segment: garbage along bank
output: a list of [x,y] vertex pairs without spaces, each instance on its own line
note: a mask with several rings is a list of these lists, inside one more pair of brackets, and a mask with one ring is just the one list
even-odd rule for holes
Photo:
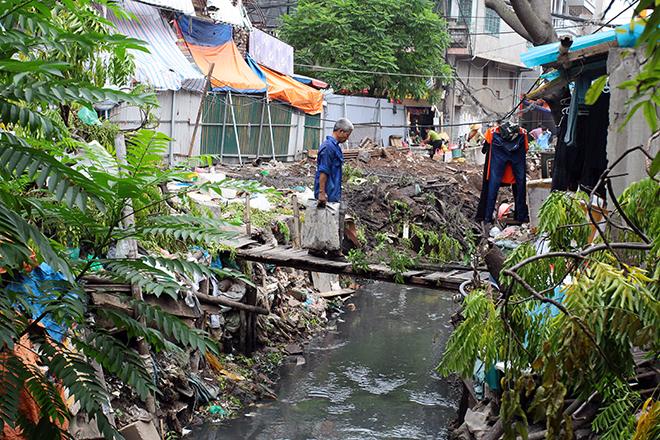
[[[185,434],[191,426],[206,421],[218,421],[238,415],[241,409],[263,399],[275,399],[274,387],[279,365],[283,362],[301,362],[301,344],[322,328],[327,321],[326,310],[331,304],[314,291],[309,273],[283,268],[266,267],[257,263],[252,265],[256,290],[256,307],[266,310],[268,314],[258,313],[253,323],[256,341],[249,341],[251,313],[232,307],[216,304],[202,296],[199,302],[201,313],[197,318],[188,313],[190,322],[207,322],[203,326],[222,346],[222,353],[201,355],[196,351],[167,351],[152,355],[155,379],[161,392],[157,396],[157,410],[155,415],[149,413],[138,396],[114,377],[106,377],[113,413],[118,427],[130,427],[137,423],[153,424],[158,430],[166,434]],[[242,304],[249,292],[244,282],[233,280],[223,280],[218,287],[220,294],[216,298],[228,299]],[[239,351],[247,345],[252,344],[250,354]],[[161,303],[165,310],[169,307]]]

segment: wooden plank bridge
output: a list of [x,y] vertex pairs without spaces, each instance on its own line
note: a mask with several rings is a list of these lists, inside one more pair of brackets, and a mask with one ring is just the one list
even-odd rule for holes
[[[356,272],[353,268],[351,263],[316,257],[309,254],[307,250],[294,247],[290,245],[282,245],[260,244],[246,236],[240,236],[226,243],[235,249],[236,257],[239,259],[316,272],[350,275],[362,278],[394,282],[397,274],[387,266],[379,264],[369,265],[367,270]],[[463,282],[473,279],[474,273],[472,269],[458,265],[448,265],[444,266],[425,266],[411,269],[401,274],[404,284],[424,287],[457,290]],[[482,280],[488,280],[488,273],[484,271],[479,271],[479,275]]]

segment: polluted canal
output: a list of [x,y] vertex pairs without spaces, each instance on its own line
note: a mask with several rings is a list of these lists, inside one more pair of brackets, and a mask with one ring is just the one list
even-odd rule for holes
[[339,316],[328,332],[314,339],[305,350],[305,364],[290,363],[283,366],[277,392],[279,398],[249,409],[245,416],[217,425],[206,425],[194,431],[193,438],[209,440],[244,439],[444,439],[448,437],[449,427],[456,415],[459,397],[455,385],[438,376],[434,371],[451,330],[449,319],[456,307],[451,299],[453,292],[416,288],[384,283],[375,283],[363,287],[347,302],[355,305]]

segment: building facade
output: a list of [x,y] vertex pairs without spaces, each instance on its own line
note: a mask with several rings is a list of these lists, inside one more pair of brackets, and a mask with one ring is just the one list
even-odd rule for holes
[[471,124],[495,120],[505,116],[514,108],[525,86],[529,81],[524,78],[537,78],[538,73],[525,68],[519,58],[519,54],[527,49],[528,42],[512,30],[493,10],[486,8],[484,0],[447,0],[441,12],[447,17],[452,46],[448,49],[447,60],[454,68],[457,79],[447,87],[446,99],[443,103],[443,127],[454,142],[467,133]]

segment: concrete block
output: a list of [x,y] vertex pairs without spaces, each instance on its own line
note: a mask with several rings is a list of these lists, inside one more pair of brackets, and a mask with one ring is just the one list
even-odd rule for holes
[[540,179],[527,182],[527,189],[528,205],[530,220],[530,225],[533,227],[538,227],[538,215],[541,207],[546,199],[550,194],[551,191],[552,179]]
[[340,290],[339,276],[335,274],[311,272],[314,288],[321,292],[326,292],[334,290]]
[[481,147],[471,147],[463,150],[463,156],[467,163],[479,165],[483,165],[485,162],[485,154],[481,152]]
[[152,421],[136,421],[119,430],[126,440],[160,440],[159,434],[155,426]]

